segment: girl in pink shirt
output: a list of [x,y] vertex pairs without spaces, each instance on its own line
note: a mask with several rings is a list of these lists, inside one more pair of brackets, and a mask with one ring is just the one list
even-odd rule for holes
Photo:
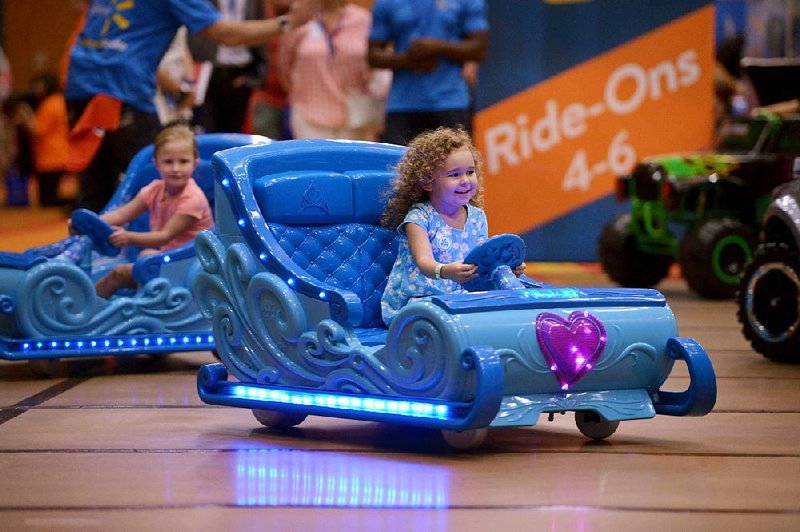
[[[109,238],[110,243],[117,247],[132,245],[143,247],[140,256],[152,254],[179,246],[192,240],[199,231],[210,228],[213,222],[210,206],[205,195],[192,177],[198,163],[198,152],[193,132],[186,125],[176,125],[164,129],[156,138],[154,144],[154,162],[160,178],[143,187],[131,201],[100,216],[114,229]],[[121,288],[136,286],[132,275],[133,263],[115,266],[110,273],[96,283],[95,287],[99,296],[108,298]],[[150,231],[142,232],[129,231],[120,226],[136,218],[145,211],[149,212]]]

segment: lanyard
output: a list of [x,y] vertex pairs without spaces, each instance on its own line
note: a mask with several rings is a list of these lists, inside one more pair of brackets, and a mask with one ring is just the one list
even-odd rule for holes
[[244,19],[244,4],[245,0],[220,0],[219,5],[221,14],[226,21],[238,21]]
[[333,58],[335,54],[335,48],[334,39],[335,37],[341,29],[343,16],[341,12],[337,18],[336,23],[332,31],[328,32],[327,26],[320,15],[316,16],[316,21],[323,33],[327,44],[330,57]]

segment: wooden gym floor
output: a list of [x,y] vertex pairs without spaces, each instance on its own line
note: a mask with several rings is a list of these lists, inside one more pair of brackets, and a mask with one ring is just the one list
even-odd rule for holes
[[[278,530],[319,531],[572,530],[725,530],[800,530],[800,366],[771,363],[754,352],[742,337],[731,301],[704,301],[690,294],[676,272],[660,285],[677,317],[680,334],[697,339],[710,355],[718,375],[718,401],[713,413],[699,419],[659,416],[650,420],[623,422],[616,434],[604,442],[589,442],[576,429],[572,416],[542,417],[536,427],[492,430],[484,448],[474,453],[450,453],[432,431],[312,416],[292,430],[278,431],[263,429],[247,410],[204,405],[197,397],[195,381],[198,366],[215,361],[209,352],[174,355],[161,359],[142,357],[64,361],[56,378],[34,378],[25,363],[0,362],[0,530]],[[0,209],[0,250],[17,251],[56,240],[65,235],[65,215],[55,209]],[[607,278],[594,264],[529,264],[528,274],[560,286],[609,286]],[[682,391],[688,382],[685,366],[678,364],[666,388]]]

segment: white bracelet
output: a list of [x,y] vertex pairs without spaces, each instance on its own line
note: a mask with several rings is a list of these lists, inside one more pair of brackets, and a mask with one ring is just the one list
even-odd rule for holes
[[437,263],[434,270],[436,280],[437,279],[442,279],[442,275],[441,275],[444,264],[440,263]]
[[277,18],[281,34],[282,33],[286,33],[291,30],[290,23],[288,15],[281,15]]

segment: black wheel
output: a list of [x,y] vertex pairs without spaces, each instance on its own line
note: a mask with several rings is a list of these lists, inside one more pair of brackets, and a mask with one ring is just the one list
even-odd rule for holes
[[637,248],[631,229],[631,213],[624,213],[617,216],[604,226],[598,240],[598,254],[599,260],[604,270],[613,281],[625,287],[632,287],[636,288],[651,287],[657,284],[666,276],[673,261],[672,257],[664,255],[653,255],[644,253]]
[[54,376],[58,372],[60,365],[60,360],[56,358],[45,358],[41,359],[32,359],[27,362],[31,371],[36,377],[47,378]]
[[269,410],[252,409],[252,412],[255,418],[263,425],[270,428],[289,428],[298,425],[304,421],[307,415],[290,412],[284,412]]
[[444,440],[452,449],[461,451],[477,449],[483,444],[488,434],[488,428],[484,427],[483,428],[463,430],[464,431],[448,430],[441,430],[441,434]]
[[689,287],[700,296],[711,299],[731,298],[735,295],[741,275],[747,262],[751,259],[755,241],[753,234],[750,228],[738,221],[727,218],[713,218],[698,223],[689,230],[681,243],[679,257],[682,273]]
[[599,440],[607,438],[614,434],[618,428],[620,423],[619,421],[609,421],[593,411],[576,411],[575,416],[576,424],[581,433],[592,439]]
[[783,244],[766,244],[759,247],[742,275],[737,296],[738,308],[738,318],[742,325],[743,333],[755,350],[770,359],[787,362],[800,362],[800,256],[796,251]]

